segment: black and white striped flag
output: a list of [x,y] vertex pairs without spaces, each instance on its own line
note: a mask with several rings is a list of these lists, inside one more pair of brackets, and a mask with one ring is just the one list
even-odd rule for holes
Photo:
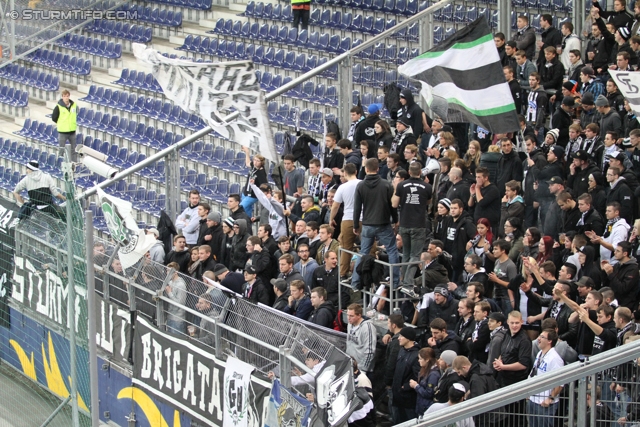
[[493,36],[485,18],[481,17],[430,50],[400,66],[398,72],[409,78],[420,81],[422,85],[421,93],[433,111],[446,121],[470,121],[494,133],[504,133],[517,131],[519,126],[514,101],[508,85],[505,80],[498,52],[493,41]]

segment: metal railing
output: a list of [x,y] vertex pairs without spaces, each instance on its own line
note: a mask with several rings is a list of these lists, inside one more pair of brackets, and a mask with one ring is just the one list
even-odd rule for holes
[[[528,415],[526,411],[517,413],[508,410],[510,406],[537,394],[545,392],[559,386],[564,386],[562,401],[565,405],[562,413],[556,413],[553,418],[570,427],[595,427],[606,421],[614,425],[618,418],[613,419],[623,412],[611,410],[612,416],[606,420],[597,416],[596,411],[588,408],[596,408],[598,403],[612,407],[620,402],[621,397],[611,390],[612,381],[625,390],[626,404],[636,405],[638,369],[636,361],[640,356],[640,341],[634,341],[611,350],[565,366],[546,375],[537,376],[460,403],[450,406],[443,410],[429,414],[418,420],[412,420],[399,426],[418,426],[441,427],[472,417],[477,420],[497,411],[504,417],[518,418],[523,421]],[[597,387],[601,390],[602,397],[590,391]],[[506,424],[510,425],[525,425],[523,424]]]

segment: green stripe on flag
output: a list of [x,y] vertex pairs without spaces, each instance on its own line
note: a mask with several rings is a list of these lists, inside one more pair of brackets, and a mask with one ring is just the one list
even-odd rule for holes
[[507,104],[503,106],[480,110],[468,108],[463,102],[456,98],[445,98],[449,103],[458,105],[462,108],[471,113],[478,116],[488,116],[506,113],[513,111],[515,111],[515,104],[513,103]]
[[[473,48],[487,42],[493,42],[493,34],[488,34],[473,41],[465,42],[460,42],[452,45],[450,49],[456,49],[461,50]],[[447,50],[437,51],[434,52],[430,51],[418,56],[416,59],[425,59],[436,58],[447,52],[448,48]]]

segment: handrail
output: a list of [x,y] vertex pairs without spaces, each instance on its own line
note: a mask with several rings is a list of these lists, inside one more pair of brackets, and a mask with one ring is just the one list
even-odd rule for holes
[[[454,0],[442,0],[430,6],[424,10],[378,35],[366,42],[348,51],[341,54],[322,65],[296,78],[265,96],[265,102],[270,101],[296,87],[310,78],[318,75],[345,60],[382,40],[417,21],[442,8]],[[171,146],[164,149],[125,170],[118,173],[113,177],[102,182],[75,197],[79,200],[89,197],[96,193],[98,188],[103,189],[110,186],[134,173],[151,165],[183,147],[207,135],[214,129],[207,126]],[[226,123],[233,120],[240,114],[237,111],[230,114],[223,119]]]
[[635,341],[591,357],[583,362],[575,362],[554,371],[552,375],[543,375],[528,379],[483,395],[479,398],[475,398],[446,408],[446,411],[438,411],[425,417],[419,421],[415,420],[402,424],[402,426],[416,426],[443,427],[452,423],[496,409],[533,395],[539,392],[549,390],[555,387],[567,384],[640,357],[640,341]]

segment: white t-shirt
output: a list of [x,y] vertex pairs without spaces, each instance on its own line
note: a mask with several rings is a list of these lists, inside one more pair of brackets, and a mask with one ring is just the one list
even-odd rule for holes
[[339,186],[335,193],[334,200],[336,202],[344,204],[343,221],[353,221],[354,203],[355,190],[357,186],[361,181],[359,179],[355,179],[346,182]]
[[[547,353],[543,355],[541,350],[537,355],[533,365],[532,376],[538,376],[543,375],[558,369],[564,367],[564,360],[560,357],[555,348],[551,348]],[[550,390],[545,390],[547,391],[540,392],[530,397],[531,401],[537,404],[541,404],[546,398],[550,396]],[[556,397],[554,403],[558,402],[560,398]]]

